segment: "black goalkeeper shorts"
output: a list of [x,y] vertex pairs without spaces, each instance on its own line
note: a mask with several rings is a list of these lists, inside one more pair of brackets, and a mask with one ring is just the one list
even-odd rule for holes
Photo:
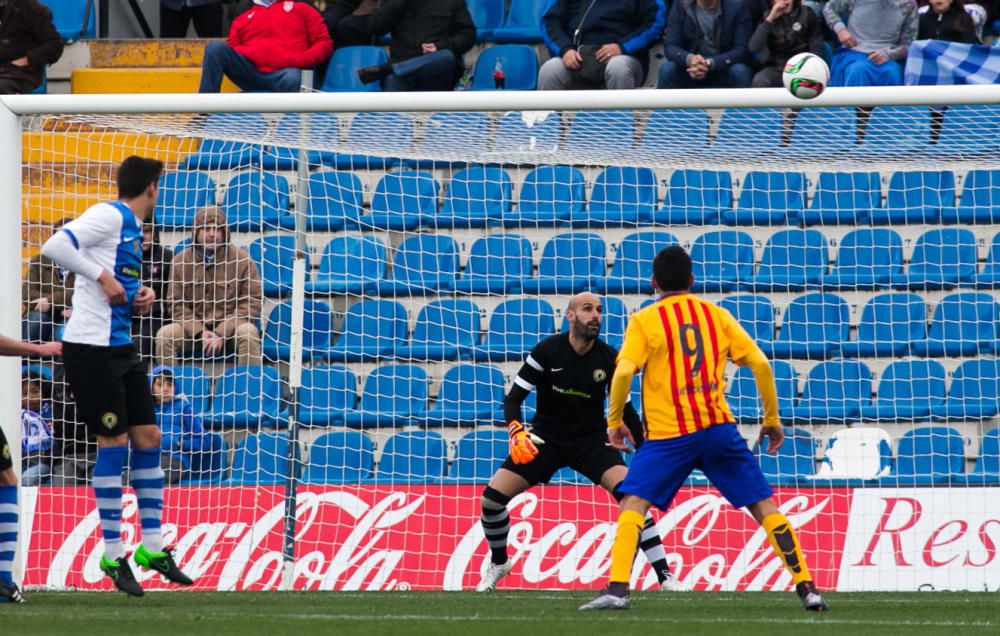
[[12,461],[11,450],[8,443],[2,428],[0,428],[0,472],[12,468]]
[[582,474],[595,484],[599,485],[602,476],[609,469],[616,466],[626,466],[621,453],[608,444],[606,434],[603,432],[582,438],[564,439],[553,436],[550,439],[541,434],[546,443],[538,446],[539,453],[532,461],[525,464],[517,464],[508,456],[501,467],[523,477],[531,487],[540,483],[547,483],[558,470],[567,466]]
[[79,416],[93,435],[108,437],[115,437],[126,432],[130,426],[156,424],[153,401],[148,380],[143,366],[132,344],[108,347],[63,342],[63,359],[66,378],[75,400]]

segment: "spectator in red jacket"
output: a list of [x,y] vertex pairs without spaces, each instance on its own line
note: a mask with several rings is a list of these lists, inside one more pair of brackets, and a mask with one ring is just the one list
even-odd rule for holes
[[63,51],[63,43],[53,24],[51,11],[44,5],[34,0],[0,0],[0,94],[14,94],[29,93],[41,84],[45,65],[56,63]]
[[224,74],[243,90],[260,90],[276,92],[298,92],[301,82],[301,70],[314,68],[329,58],[333,50],[333,44],[320,12],[308,4],[291,0],[254,0],[254,5],[234,20],[226,43],[212,41],[206,47],[202,65],[201,93],[219,93]]

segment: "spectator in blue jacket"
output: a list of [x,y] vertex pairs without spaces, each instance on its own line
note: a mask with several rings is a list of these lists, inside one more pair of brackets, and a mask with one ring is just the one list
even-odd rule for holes
[[665,0],[554,0],[543,15],[541,27],[545,43],[553,56],[540,67],[538,85],[540,90],[553,90],[589,88],[631,89],[641,84],[648,69],[648,50],[662,34],[666,16]]
[[658,88],[741,88],[750,86],[753,74],[750,65],[749,42],[752,31],[752,19],[743,0],[675,0],[668,15],[664,50],[666,59],[659,71]]
[[162,365],[154,368],[151,373],[151,392],[153,396],[156,421],[160,428],[163,468],[168,483],[175,483],[180,479],[183,465],[182,457],[186,454],[211,451],[211,442],[202,425],[201,419],[185,396],[176,393],[174,382],[173,369],[168,366]]

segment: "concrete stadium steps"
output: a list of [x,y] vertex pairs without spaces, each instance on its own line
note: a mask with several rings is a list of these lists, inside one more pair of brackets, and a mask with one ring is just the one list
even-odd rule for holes
[[[197,93],[201,76],[201,68],[148,68],[120,68],[110,69],[94,68],[73,70],[70,79],[71,93],[76,94],[171,93]],[[236,93],[240,90],[227,79],[223,80],[221,93]]]
[[198,139],[123,132],[93,131],[81,132],[73,131],[56,134],[45,132],[27,132],[22,134],[22,163],[27,164],[52,164],[56,163],[77,164],[91,162],[116,164],[131,155],[139,153],[146,157],[158,159],[169,164],[179,163],[187,155],[197,151]]
[[200,68],[205,47],[211,40],[203,39],[153,39],[149,40],[94,40],[89,43],[90,67],[96,69],[149,68],[154,67],[189,68]]
[[107,190],[82,192],[29,194],[22,198],[22,218],[26,223],[47,224],[51,225],[55,221],[64,217],[77,217],[88,207],[98,202],[105,201],[109,198],[115,198],[114,194]]

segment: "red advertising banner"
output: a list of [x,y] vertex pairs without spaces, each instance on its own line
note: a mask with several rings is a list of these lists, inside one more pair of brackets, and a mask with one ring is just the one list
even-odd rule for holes
[[[330,487],[305,487],[299,491],[294,588],[309,590],[473,589],[485,568],[488,551],[479,522],[481,486],[450,485],[406,486],[353,485]],[[166,490],[163,533],[186,572],[197,579],[198,589],[231,590],[278,589],[282,574],[283,487],[191,487]],[[499,587],[514,589],[598,588],[605,582],[609,570],[616,507],[589,486],[547,486],[530,490],[511,501],[510,555],[515,567]],[[669,561],[680,579],[696,589],[753,590],[787,590],[792,581],[769,546],[765,534],[746,512],[733,509],[713,488],[683,488],[669,511],[656,516]],[[43,488],[31,493],[31,531],[27,543],[24,584],[52,588],[110,589],[98,566],[102,548],[99,523],[88,488]],[[849,489],[778,490],[775,499],[798,531],[808,564],[820,588],[836,590],[851,504]],[[126,494],[121,535],[128,551],[142,539],[134,495]],[[640,589],[653,586],[657,580],[642,557],[637,558],[632,584]],[[136,571],[137,577],[146,589],[166,587],[157,575]]]

